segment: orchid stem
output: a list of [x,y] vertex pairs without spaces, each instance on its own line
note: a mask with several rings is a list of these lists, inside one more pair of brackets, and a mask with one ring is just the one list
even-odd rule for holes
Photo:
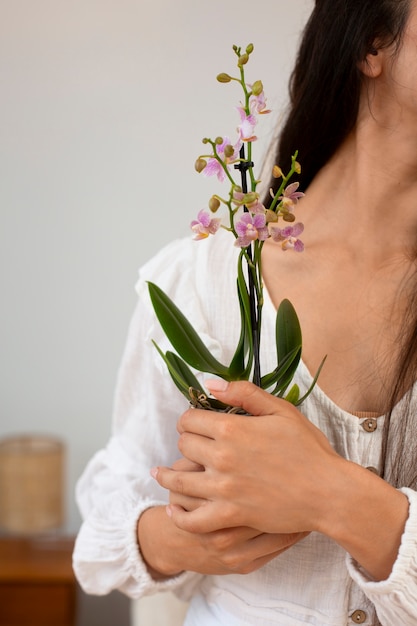
[[[258,316],[258,308],[256,305],[257,298],[253,275],[250,267],[248,267],[248,280],[250,307],[251,325],[253,343],[254,359],[253,381],[256,386],[261,386],[260,349],[260,332]],[[242,190],[243,194],[248,193],[247,176],[247,170],[253,166],[251,162],[246,160],[245,153],[245,148],[243,144],[240,150],[240,160],[238,164],[235,164],[235,168],[240,170],[241,176]],[[252,251],[250,245],[246,251],[251,263],[252,261]],[[248,212],[247,206],[244,206],[244,211]]]

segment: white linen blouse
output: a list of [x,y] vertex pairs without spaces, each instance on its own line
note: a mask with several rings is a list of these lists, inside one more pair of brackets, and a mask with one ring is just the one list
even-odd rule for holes
[[[100,595],[118,589],[134,599],[169,588],[191,603],[184,626],[303,626],[348,626],[352,624],[373,625],[376,611],[382,626],[415,626],[417,622],[417,495],[413,490],[402,488],[411,503],[398,557],[389,578],[381,582],[372,581],[340,546],[319,533],[313,533],[259,570],[247,575],[205,576],[190,571],[160,583],[149,576],[138,548],[136,534],[137,522],[144,509],[167,502],[167,493],[150,477],[149,468],[162,464],[169,465],[178,458],[176,421],[188,404],[172,382],[151,340],[155,340],[164,351],[171,348],[156,319],[148,296],[146,280],[156,282],[172,298],[198,331],[208,347],[220,361],[229,362],[236,346],[240,325],[236,291],[236,262],[238,253],[229,234],[222,231],[200,243],[188,239],[172,242],[142,268],[137,286],[138,304],[131,322],[117,382],[112,435],[106,447],[92,458],[77,484],[76,498],[84,520],[76,541],[73,560],[76,575],[85,592]],[[317,386],[301,408],[302,413],[323,431],[337,452],[348,460],[379,471],[383,415],[370,423],[337,407]],[[275,368],[275,310],[266,292],[262,328],[262,372]],[[309,387],[312,377],[302,362],[295,377],[302,391]],[[401,415],[400,402],[393,413]],[[412,403],[416,403],[416,391],[414,387]]]

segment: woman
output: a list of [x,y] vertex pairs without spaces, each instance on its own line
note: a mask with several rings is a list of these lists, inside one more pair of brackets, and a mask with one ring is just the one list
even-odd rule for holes
[[[174,243],[143,268],[138,287],[140,299],[132,324],[119,380],[114,435],[106,449],[95,456],[78,485],[78,499],[85,519],[73,557],[78,578],[87,591],[105,593],[116,587],[134,597],[162,589],[172,589],[192,600],[185,626],[297,625],[340,626],[354,623],[408,626],[417,622],[417,512],[415,439],[417,336],[416,299],[417,164],[417,0],[318,0],[304,35],[292,81],[291,109],[278,147],[277,162],[284,166],[294,148],[299,149],[305,195],[300,204],[305,230],[305,253],[287,256],[268,239],[263,249],[263,276],[267,290],[263,321],[262,364],[265,372],[273,368],[275,307],[284,296],[292,300],[299,315],[304,337],[303,358],[296,380],[305,389],[324,354],[328,356],[317,387],[298,410],[247,383],[207,382],[214,396],[244,408],[251,416],[234,416],[184,409],[182,403],[150,344],[150,337],[168,348],[146,297],[146,280],[155,280],[183,310],[221,361],[232,355],[238,316],[234,293],[235,252],[227,236],[218,234],[205,245],[186,242]],[[179,440],[174,431],[176,418],[180,413]],[[171,504],[165,507],[169,489]]]

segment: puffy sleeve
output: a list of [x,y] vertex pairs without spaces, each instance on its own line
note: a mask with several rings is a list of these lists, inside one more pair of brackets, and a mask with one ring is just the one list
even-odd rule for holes
[[375,606],[379,620],[383,626],[392,626],[396,624],[403,626],[415,626],[417,613],[417,493],[410,489],[404,488],[400,490],[409,498],[409,515],[402,538],[399,554],[389,578],[384,581],[378,582],[372,581],[353,559],[348,558],[348,568],[353,579]]
[[195,252],[189,248],[197,244],[187,241],[174,242],[142,269],[137,287],[139,298],[130,326],[117,382],[112,435],[106,447],[92,458],[78,482],[76,489],[76,498],[83,520],[76,542],[73,558],[74,571],[83,589],[88,593],[100,595],[118,589],[133,598],[165,589],[173,589],[186,600],[202,576],[194,573],[186,573],[163,582],[156,582],[149,576],[137,545],[136,530],[139,517],[146,508],[167,503],[167,494],[149,475],[150,468],[158,464],[170,464],[178,458],[176,423],[178,418],[187,407],[187,402],[178,391],[167,374],[164,363],[152,343],[154,339],[164,351],[170,348],[155,317],[149,299],[146,281],[153,280],[166,291],[201,333],[202,338],[215,354],[221,348],[207,333],[210,314],[203,305],[203,300],[198,297],[196,284],[207,269],[207,259],[191,258]]

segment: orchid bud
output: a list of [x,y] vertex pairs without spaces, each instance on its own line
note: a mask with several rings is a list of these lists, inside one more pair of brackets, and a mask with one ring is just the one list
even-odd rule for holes
[[224,150],[224,154],[226,158],[231,158],[234,154],[234,149],[232,145],[228,144],[229,145],[226,145]]
[[250,192],[246,194],[245,194],[242,200],[243,204],[248,205],[248,206],[254,203],[259,198],[259,194],[258,194],[254,192]]
[[253,95],[258,96],[263,92],[263,84],[261,80],[258,80],[253,83],[252,90]]
[[294,171],[298,174],[302,173],[301,172],[301,166],[299,162],[295,161],[294,164]]
[[217,81],[221,83],[227,83],[231,82],[232,78],[226,73],[221,73],[217,75]]
[[277,222],[278,220],[278,216],[275,212],[275,211],[268,209],[265,214],[266,219],[266,223],[270,223]]
[[249,60],[249,55],[246,53],[245,53],[241,55],[238,60],[238,66],[240,67],[246,64]]
[[220,206],[220,202],[216,196],[212,196],[209,201],[209,203],[208,205],[211,212],[214,213],[218,210]]
[[281,169],[278,165],[274,165],[272,172],[273,177],[275,178],[279,178],[283,176],[283,173]]
[[251,42],[246,48],[246,52],[249,56],[253,51],[254,49],[254,46]]
[[197,172],[200,173],[204,170],[207,165],[207,161],[204,159],[200,157],[195,162],[195,163],[194,167]]
[[295,217],[291,212],[287,211],[282,213],[282,217],[285,222],[294,222],[296,218]]
[[217,145],[221,145],[223,142],[223,138],[219,136],[217,138],[216,136],[215,143]]
[[203,138],[202,141],[203,144],[205,144],[209,143],[209,139],[207,138]]

